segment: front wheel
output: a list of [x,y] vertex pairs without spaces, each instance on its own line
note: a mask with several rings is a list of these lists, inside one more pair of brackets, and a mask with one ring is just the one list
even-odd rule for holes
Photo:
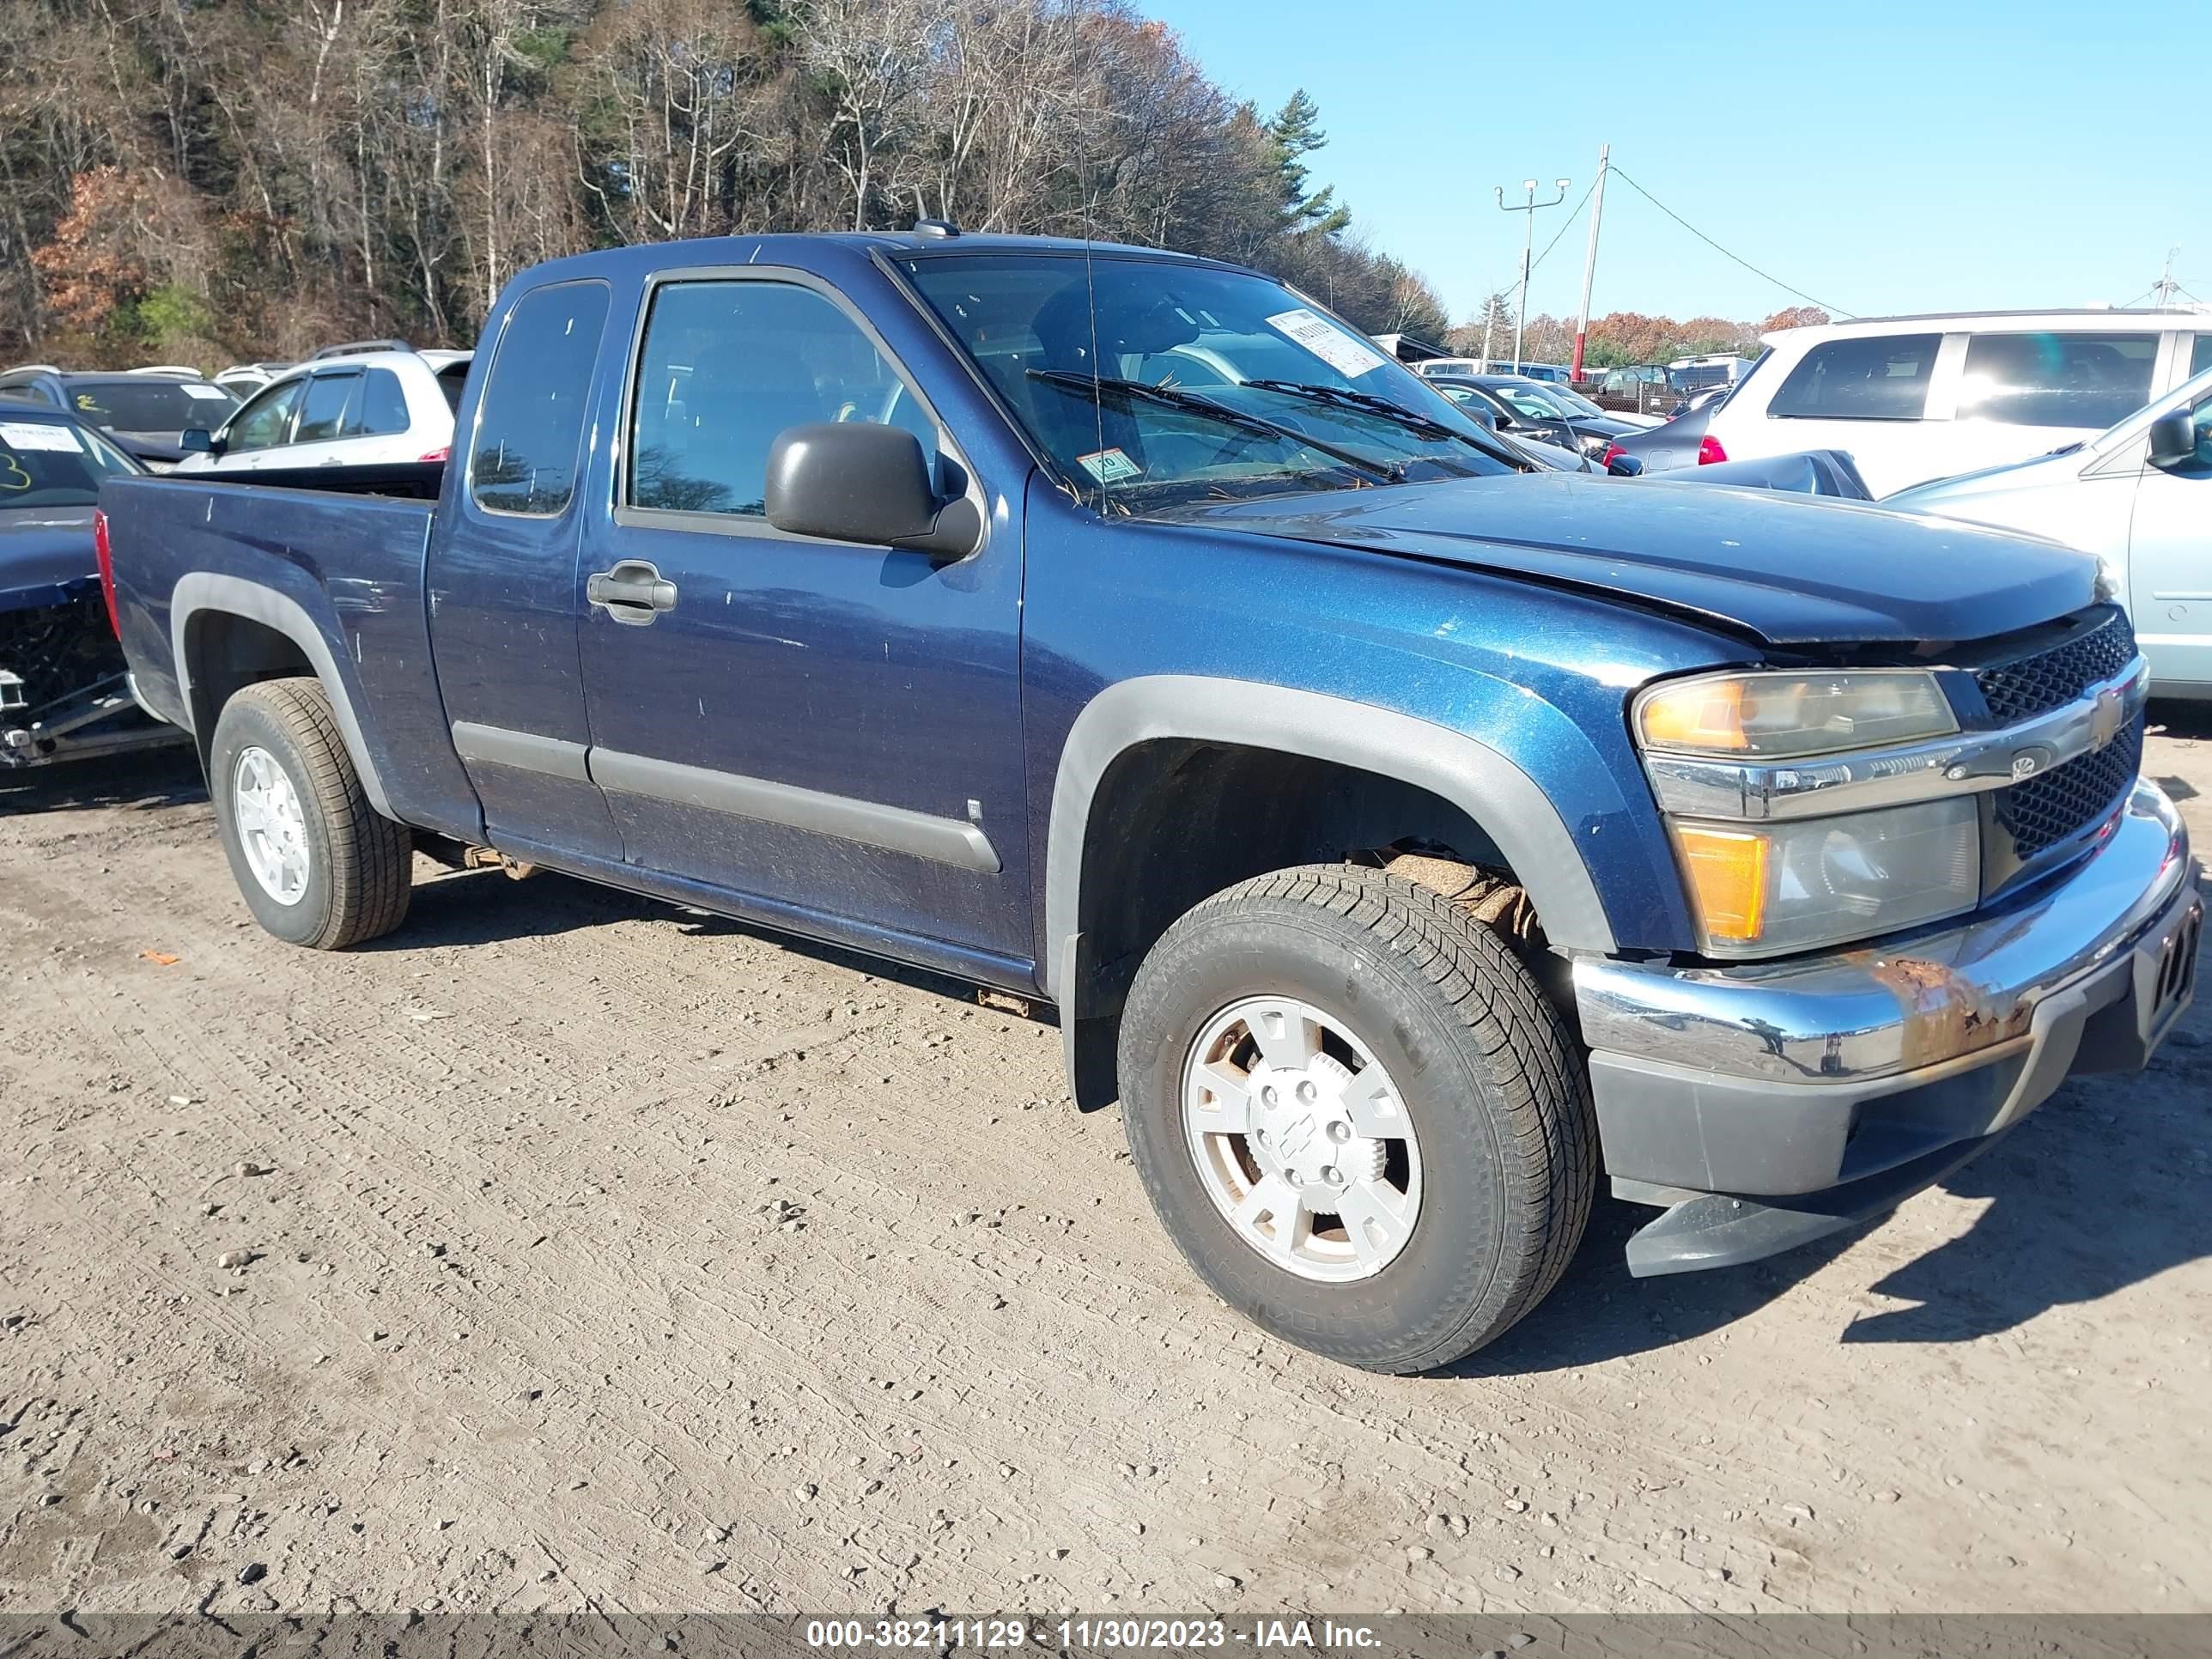
[[325,690],[313,678],[294,678],[255,683],[228,700],[217,719],[208,771],[222,838],[236,882],[258,922],[277,938],[313,948],[338,950],[389,932],[404,921],[409,905],[412,853],[409,830],[374,811],[344,745]]
[[1404,1374],[1444,1365],[1498,1337],[1550,1291],[1577,1244],[1594,1197],[1595,1134],[1582,1071],[1559,1016],[1505,941],[1460,903],[1382,871],[1330,866],[1289,869],[1240,884],[1197,906],[1167,931],[1140,966],[1123,1014],[1119,1061],[1127,1130],[1134,1163],[1164,1225],[1194,1268],[1223,1298],[1273,1334],[1333,1358],[1375,1370]]

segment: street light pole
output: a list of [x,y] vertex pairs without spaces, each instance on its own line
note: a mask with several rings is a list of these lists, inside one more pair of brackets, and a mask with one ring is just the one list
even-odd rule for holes
[[1524,251],[1522,261],[1519,300],[1516,319],[1514,372],[1516,375],[1521,372],[1527,295],[1531,271],[1531,256],[1533,249],[1533,217],[1534,210],[1562,204],[1571,180],[1564,178],[1555,180],[1559,194],[1550,201],[1540,203],[1534,198],[1538,181],[1533,179],[1522,181],[1527,198],[1524,204],[1507,204],[1503,198],[1503,186],[1493,187],[1498,204],[1502,210],[1523,212],[1528,216],[1524,222]]

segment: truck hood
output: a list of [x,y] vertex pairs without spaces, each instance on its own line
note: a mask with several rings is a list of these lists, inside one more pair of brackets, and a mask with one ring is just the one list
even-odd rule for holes
[[1906,516],[1860,503],[1681,481],[1565,474],[1507,475],[1425,484],[1208,504],[1175,514],[1176,520],[1431,560],[1625,597],[1750,634],[1771,644],[1948,641],[1990,636],[2047,621],[2094,602],[2098,568],[2092,558],[2044,543],[1939,519]]
[[0,612],[64,604],[99,581],[92,535],[92,507],[0,509]]

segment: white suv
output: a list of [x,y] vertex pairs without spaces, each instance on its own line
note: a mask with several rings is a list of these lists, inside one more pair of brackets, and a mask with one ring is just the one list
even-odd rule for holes
[[444,460],[452,441],[453,420],[471,355],[465,352],[379,349],[319,357],[287,370],[235,410],[222,428],[204,437],[187,433],[180,473]]
[[1769,350],[1710,419],[1706,432],[1727,459],[1754,459],[1811,449],[1837,448],[1850,453],[1874,496],[1986,466],[2007,464],[2092,438],[2212,363],[2212,313],[2107,310],[1892,318],[1780,331],[1765,337]]

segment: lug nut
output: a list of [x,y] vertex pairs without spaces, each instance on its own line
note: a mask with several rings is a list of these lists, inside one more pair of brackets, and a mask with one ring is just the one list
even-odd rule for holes
[[1263,1104],[1272,1107],[1277,1103],[1278,1097],[1277,1091],[1273,1085],[1266,1085],[1261,1090],[1261,1096]]
[[1345,1176],[1342,1171],[1332,1164],[1323,1170],[1323,1178],[1327,1183],[1332,1186],[1342,1186],[1345,1182]]
[[1335,1121],[1329,1123],[1327,1128],[1327,1135],[1331,1141],[1340,1144],[1346,1142],[1351,1137],[1350,1126],[1341,1121]]
[[1297,1097],[1303,1103],[1311,1103],[1316,1097],[1317,1091],[1313,1083],[1310,1079],[1300,1081],[1296,1089]]

